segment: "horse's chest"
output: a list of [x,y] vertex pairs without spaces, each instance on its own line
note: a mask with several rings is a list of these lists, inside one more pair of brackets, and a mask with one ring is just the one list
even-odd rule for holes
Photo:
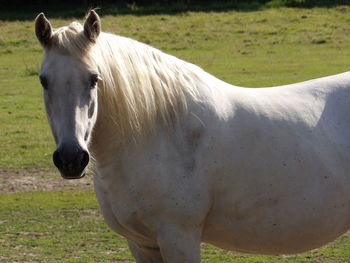
[[109,227],[121,235],[135,242],[141,243],[152,246],[154,242],[154,237],[153,230],[144,222],[148,222],[147,217],[151,217],[149,212],[148,214],[145,208],[140,210],[134,201],[129,200],[128,195],[123,195],[123,193],[118,193],[113,191],[102,185],[95,180],[95,190],[102,214]]
[[[142,159],[139,155],[134,155],[127,160],[123,160],[122,164],[117,167],[108,168],[104,171],[99,171],[95,177],[95,191],[104,217],[107,223],[113,230],[129,239],[148,244],[150,247],[156,238],[156,233],[162,223],[171,220],[185,221],[193,225],[198,225],[206,214],[209,206],[210,200],[207,188],[207,184],[200,180],[199,175],[193,172],[188,174],[184,173],[183,163],[177,161],[177,158],[170,158],[160,161],[155,160],[151,154],[144,154]],[[171,167],[169,161],[174,164]],[[164,164],[168,164],[166,168]]]

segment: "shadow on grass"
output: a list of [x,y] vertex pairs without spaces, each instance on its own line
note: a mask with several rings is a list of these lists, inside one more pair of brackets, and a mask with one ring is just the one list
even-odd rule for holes
[[208,2],[204,4],[199,2],[188,4],[184,2],[178,2],[174,1],[169,3],[158,3],[146,5],[138,5],[134,3],[130,4],[126,3],[118,3],[114,4],[106,3],[84,6],[84,4],[79,5],[75,3],[69,5],[69,6],[60,4],[54,5],[37,5],[33,4],[24,6],[18,9],[13,7],[5,8],[0,8],[0,20],[7,20],[11,21],[18,20],[33,20],[39,12],[44,12],[49,18],[69,18],[76,17],[80,18],[84,16],[90,8],[98,8],[98,13],[101,15],[120,15],[129,14],[136,15],[165,14],[175,14],[189,11],[198,12],[223,11],[237,10],[244,11],[250,11],[257,10],[263,7],[263,5],[256,2],[248,3],[239,3],[227,1],[220,1],[212,3]]
[[[20,0],[15,0],[12,4],[7,1],[0,0],[0,20],[7,20],[11,21],[18,20],[34,20],[37,14],[44,12],[49,18],[80,18],[84,16],[90,8],[98,8],[99,15],[120,15],[129,14],[143,16],[141,15],[160,14],[174,14],[188,12],[209,12],[213,11],[220,12],[232,11],[233,10],[245,12],[254,11],[266,8],[283,7],[297,7],[302,8],[325,7],[332,7],[340,5],[350,5],[350,0],[260,0],[250,0],[244,1],[238,0],[198,1],[200,0],[171,1],[164,0],[150,4],[139,5],[131,1],[121,1],[113,4],[99,0],[96,4],[83,4],[84,1],[78,1],[68,4],[63,3],[47,4],[38,4],[41,0],[28,3],[15,5]],[[88,3],[89,1],[84,2]]]

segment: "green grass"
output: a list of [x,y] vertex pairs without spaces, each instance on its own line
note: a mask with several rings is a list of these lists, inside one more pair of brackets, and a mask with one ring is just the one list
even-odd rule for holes
[[[2,194],[0,200],[0,262],[129,262],[133,261],[125,240],[110,230],[106,225],[99,212],[94,194],[91,190],[79,191],[64,191],[40,192],[32,192],[9,194]],[[207,244],[202,244],[202,262],[266,263],[282,262],[286,263],[311,262],[317,263],[334,262],[349,262],[350,256],[350,234],[345,234],[333,243],[320,249],[298,255],[286,256],[255,256],[224,251]]]
[[[172,15],[155,15],[135,16],[131,15],[115,16],[103,16],[102,21],[103,30],[134,38],[200,66],[221,79],[236,85],[256,87],[287,84],[342,72],[350,70],[350,8],[345,5],[333,8],[295,9],[285,8],[246,12],[189,12]],[[124,240],[110,231],[99,214],[96,201],[91,191],[62,191],[58,192],[4,194],[0,195],[0,262],[26,261],[43,262],[91,262],[132,261]],[[33,21],[0,21],[0,169],[13,169],[20,172],[27,171],[35,171],[42,176],[45,172],[53,169],[51,157],[54,146],[45,115],[40,85],[37,79],[41,57],[41,49],[34,36],[33,29]],[[252,256],[219,250],[209,245],[202,245],[202,262],[350,262],[349,234],[345,234],[335,242],[323,248],[296,256],[281,257]],[[51,23],[56,27],[66,25],[72,20],[52,19]]]
[[126,244],[125,240],[119,237],[108,228],[98,212],[96,200],[92,191],[55,191],[51,192],[36,192],[2,195],[0,201],[0,252],[0,262],[14,262],[12,261],[29,262],[105,262],[113,260],[120,261],[132,261],[130,253],[126,248]]

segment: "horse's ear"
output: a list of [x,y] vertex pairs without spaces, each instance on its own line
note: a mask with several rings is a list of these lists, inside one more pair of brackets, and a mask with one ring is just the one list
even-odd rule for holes
[[35,33],[37,38],[40,43],[44,48],[49,46],[51,41],[52,33],[52,28],[50,22],[48,21],[43,13],[41,13],[36,17],[35,22]]
[[96,12],[93,10],[91,10],[88,15],[84,24],[84,33],[87,38],[93,43],[95,43],[100,33],[101,29],[101,24],[100,19]]

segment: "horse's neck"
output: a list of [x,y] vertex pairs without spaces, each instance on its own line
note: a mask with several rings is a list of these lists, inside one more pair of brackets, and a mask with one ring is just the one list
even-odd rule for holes
[[[184,70],[183,75],[174,79],[173,81],[169,80],[169,89],[174,89],[174,91],[164,95],[165,99],[168,95],[170,98],[177,97],[178,101],[171,99],[156,103],[163,108],[165,104],[169,104],[170,111],[161,109],[152,113],[156,115],[153,123],[140,123],[148,127],[141,127],[142,131],[147,135],[149,128],[156,123],[164,121],[164,116],[160,114],[169,114],[165,119],[171,122],[175,120],[171,114],[173,110],[180,114],[186,107],[187,103],[191,105],[195,105],[200,101],[205,101],[214,96],[213,94],[221,94],[223,89],[230,86],[229,85],[217,79],[194,65],[184,63],[177,59],[163,54],[162,60],[166,61],[169,59],[174,66],[176,70]],[[138,135],[135,130],[130,130],[129,134],[124,134],[116,122],[117,120],[113,120],[110,113],[116,109],[107,105],[104,100],[110,95],[108,89],[105,89],[108,91],[100,93],[98,104],[99,105],[97,121],[93,130],[92,139],[89,148],[94,157],[98,163],[107,162],[108,156],[113,150],[121,147],[127,142],[135,140],[134,135],[138,140]],[[190,87],[184,86],[182,91],[177,88],[187,84]],[[220,91],[218,90],[214,91],[213,87],[221,87]],[[178,81],[180,77],[184,80],[182,82]],[[104,89],[107,87],[99,87]],[[110,69],[112,72],[114,69]]]

